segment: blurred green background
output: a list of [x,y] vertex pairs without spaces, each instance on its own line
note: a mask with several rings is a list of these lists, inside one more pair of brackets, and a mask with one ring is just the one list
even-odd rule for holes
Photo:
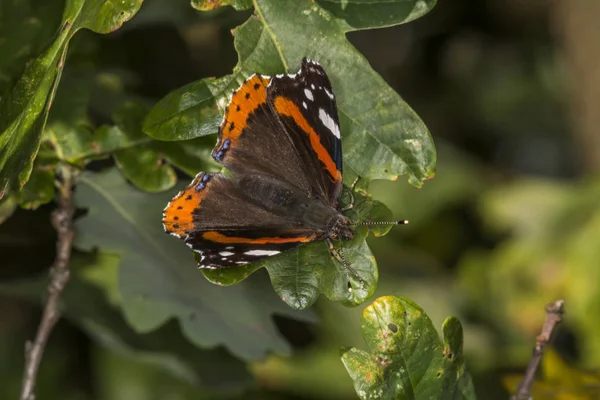
[[[507,399],[501,377],[521,371],[529,360],[531,347],[543,321],[545,304],[562,297],[566,302],[567,316],[553,342],[560,355],[577,368],[593,369],[600,366],[600,181],[596,171],[600,168],[600,43],[600,3],[591,1],[445,0],[422,19],[398,27],[349,33],[348,38],[392,87],[412,106],[430,129],[438,151],[437,176],[418,191],[401,178],[396,182],[378,181],[370,185],[374,198],[388,205],[398,219],[409,219],[411,224],[393,229],[387,236],[369,240],[381,271],[376,296],[392,294],[408,297],[423,307],[439,328],[447,315],[458,316],[465,328],[465,353],[480,399]],[[77,322],[77,316],[61,320],[53,333],[42,363],[37,392],[39,399],[205,399],[218,398],[271,399],[356,399],[351,381],[338,357],[340,346],[365,347],[358,324],[363,305],[353,310],[321,298],[314,307],[314,324],[275,316],[278,329],[295,349],[290,357],[273,356],[249,364],[249,375],[242,371],[229,383],[219,371],[240,366],[227,364],[230,357],[223,348],[203,353],[200,367],[213,373],[202,385],[185,380],[161,358],[146,356],[90,324]],[[114,34],[103,36],[84,31],[73,40],[64,79],[83,73],[91,66],[104,73],[105,83],[119,85],[131,95],[156,101],[176,88],[205,77],[228,75],[237,61],[230,30],[246,20],[251,12],[237,12],[228,7],[207,13],[195,12],[186,1],[147,0],[137,15]],[[17,398],[21,382],[24,341],[34,336],[42,308],[10,289],[13,280],[32,277],[52,264],[56,236],[49,222],[52,203],[34,211],[18,210],[0,226],[0,399]],[[90,112],[100,123],[106,119],[106,99],[93,99]],[[172,323],[163,328],[179,339],[178,324]]]

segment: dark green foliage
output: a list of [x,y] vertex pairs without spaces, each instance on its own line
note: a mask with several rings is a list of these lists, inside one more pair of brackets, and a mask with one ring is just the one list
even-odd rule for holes
[[[33,1],[0,6],[0,40],[0,69],[0,192],[0,223],[19,208],[47,212],[64,167],[78,172],[74,198],[77,209],[75,250],[71,262],[72,278],[60,302],[65,317],[100,345],[133,360],[148,364],[202,389],[202,396],[238,394],[255,384],[248,363],[274,355],[291,355],[293,346],[274,321],[275,314],[304,325],[318,321],[310,308],[321,296],[344,306],[358,306],[375,294],[380,273],[366,238],[387,235],[390,226],[358,227],[354,240],[334,243],[347,261],[362,277],[365,285],[353,278],[331,254],[325,242],[315,242],[244,268],[197,271],[193,253],[180,241],[163,233],[160,214],[168,202],[198,171],[218,171],[221,167],[209,157],[230,93],[253,73],[275,74],[296,72],[303,56],[320,61],[332,81],[339,110],[343,144],[345,185],[360,175],[355,207],[346,213],[354,222],[391,221],[394,217],[388,207],[368,194],[372,180],[406,181],[418,189],[436,173],[436,151],[430,133],[418,116],[370,65],[346,37],[349,32],[398,25],[420,17],[433,8],[435,0],[336,1],[328,0],[191,0],[190,14],[206,20],[238,11],[247,19],[232,31],[238,64],[216,78],[205,77],[162,93],[160,100],[137,86],[136,75],[115,67],[97,35],[116,32],[109,40],[129,41],[127,29],[135,30],[135,19],[122,30],[118,29],[141,9],[142,0],[68,0],[40,6]],[[441,344],[429,319],[411,301],[389,298],[392,315],[385,315],[386,325],[365,316],[362,327],[374,352],[378,345],[372,335],[383,328],[406,341],[389,351],[393,374],[407,368],[399,380],[404,382],[416,372],[425,378],[411,389],[417,398],[442,394],[458,399],[472,399],[472,388],[462,360],[462,328],[457,319],[448,319],[443,327],[444,340]],[[369,354],[352,349],[342,357],[358,390],[373,392],[394,381]],[[19,280],[0,283],[0,292],[38,303],[47,281],[42,275],[21,276]],[[376,385],[366,382],[372,371],[361,371],[364,365],[374,368],[379,378]],[[405,392],[385,389],[382,398],[404,398]],[[197,40],[182,22],[178,34]],[[342,196],[342,204],[350,202],[347,185]],[[160,13],[139,22],[161,20]],[[403,318],[401,309],[409,311],[414,319]],[[408,346],[412,355],[396,350]],[[8,36],[16,28],[24,33]],[[214,13],[194,13],[193,8]]]

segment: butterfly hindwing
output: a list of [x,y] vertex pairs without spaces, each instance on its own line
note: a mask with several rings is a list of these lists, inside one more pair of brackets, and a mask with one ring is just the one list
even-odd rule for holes
[[264,258],[313,240],[316,236],[316,232],[298,226],[298,221],[274,213],[257,204],[239,185],[237,180],[232,180],[221,174],[215,173],[199,173],[189,186],[184,189],[168,204],[163,213],[163,224],[166,232],[185,240],[186,244],[200,255],[199,266],[207,268],[234,267]]

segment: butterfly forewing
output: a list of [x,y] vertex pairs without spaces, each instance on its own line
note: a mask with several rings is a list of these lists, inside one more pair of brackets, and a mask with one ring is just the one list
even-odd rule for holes
[[267,100],[284,129],[293,140],[295,149],[303,160],[304,173],[311,177],[314,189],[318,195],[336,207],[342,187],[342,155],[338,113],[332,87],[330,82],[322,67],[313,61],[304,59],[299,73],[292,75],[283,75],[272,78],[267,90]]
[[219,137],[216,145],[212,152],[213,158],[234,173],[257,173],[274,177],[281,181],[286,182],[301,189],[304,193],[309,194],[312,189],[311,177],[306,174],[303,163],[286,132],[282,131],[277,118],[266,102],[266,90],[271,78],[255,75],[250,78],[234,93],[225,113],[224,119],[219,130]]

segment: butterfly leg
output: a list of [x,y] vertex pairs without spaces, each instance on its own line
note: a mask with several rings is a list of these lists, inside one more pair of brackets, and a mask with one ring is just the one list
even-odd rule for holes
[[360,176],[357,176],[353,182],[350,187],[349,194],[351,199],[349,204],[342,208],[342,212],[352,209],[354,206],[354,201],[355,201],[354,197],[353,192],[360,178]]
[[[329,247],[330,253],[337,261],[341,263],[344,268],[349,276],[351,275],[359,281],[363,290],[366,290],[366,283],[358,274],[348,263],[343,256],[341,246],[340,251],[336,250],[334,245],[331,239],[327,238],[326,240]],[[352,287],[349,279],[348,286],[348,290],[351,291]]]

